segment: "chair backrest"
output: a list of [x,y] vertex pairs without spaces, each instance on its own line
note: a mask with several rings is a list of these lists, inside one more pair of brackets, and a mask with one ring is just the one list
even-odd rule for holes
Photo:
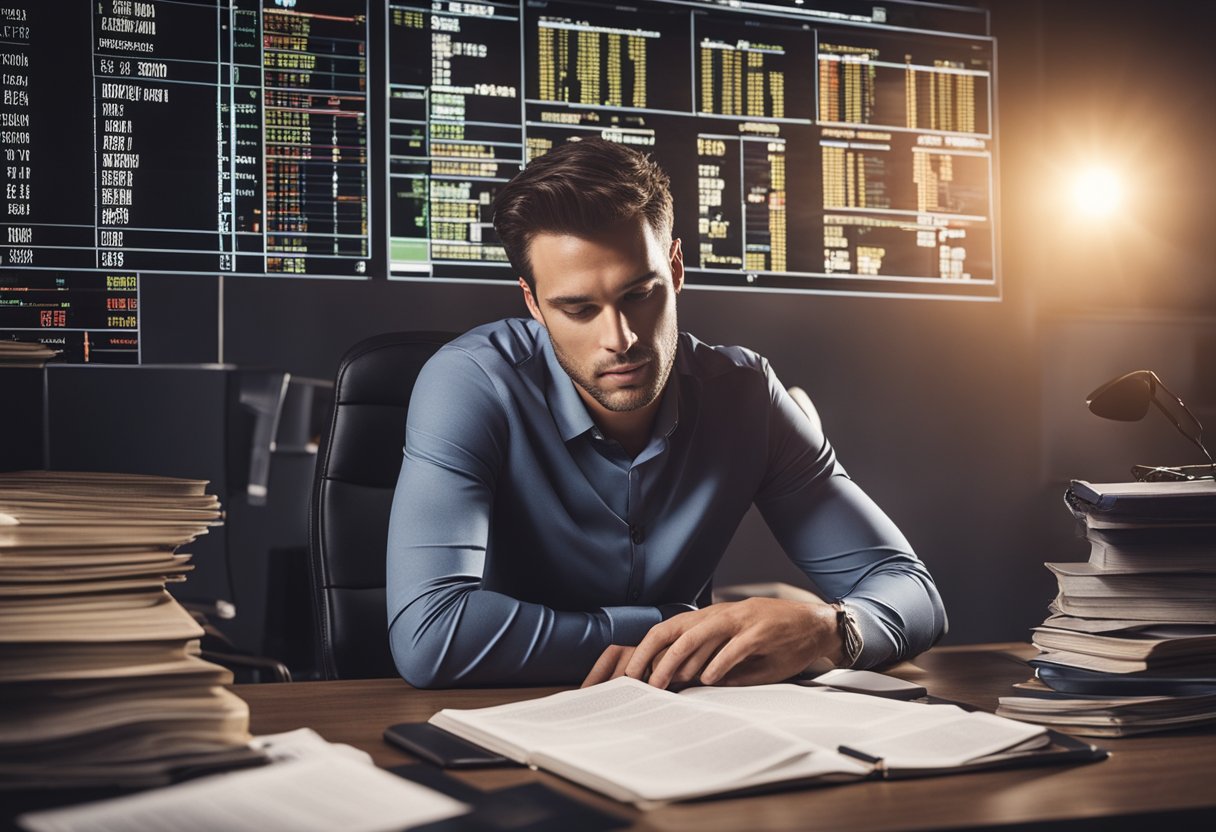
[[438,332],[402,332],[376,336],[354,345],[342,359],[337,370],[332,423],[319,451],[310,508],[309,529],[310,573],[316,611],[322,672],[327,679],[391,677],[397,675],[388,644],[385,596],[387,531],[392,500],[401,464],[408,405],[416,379],[426,361],[455,334]]

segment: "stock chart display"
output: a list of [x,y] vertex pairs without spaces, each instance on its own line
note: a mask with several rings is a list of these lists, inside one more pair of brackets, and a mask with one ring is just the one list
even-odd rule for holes
[[986,13],[974,8],[845,0],[638,0],[627,5],[567,0],[101,0],[67,3],[0,0],[0,138],[4,190],[0,213],[0,337],[55,337],[78,360],[129,360],[138,353],[138,276],[147,273],[502,282],[514,280],[491,225],[496,190],[526,163],[559,143],[594,135],[649,151],[670,174],[690,285],[730,289],[999,298],[996,262],[994,50]]
[[147,273],[367,276],[372,258],[368,42],[371,38],[366,2],[169,2],[121,0],[68,4],[7,0],[0,7],[0,65],[4,82],[0,120],[5,192],[0,212],[3,276],[0,280],[0,334],[42,340],[76,361],[129,361],[138,355],[138,301],[113,288]]
[[521,166],[558,143],[593,134],[652,153],[673,178],[677,235],[683,239],[689,284],[739,290],[814,291],[983,298],[998,297],[995,208],[994,47],[984,13],[973,9],[845,2],[643,2],[630,4],[534,2],[399,2],[390,4],[387,18],[389,275],[394,278],[512,279],[492,227],[492,204],[498,188]]
[[266,4],[253,0],[205,3],[104,0],[98,3],[54,4],[34,1],[1,12],[19,19],[2,42],[4,79],[3,148],[7,168],[4,213],[5,265],[40,268],[209,273],[364,275],[370,258],[369,108],[366,9],[348,2]]

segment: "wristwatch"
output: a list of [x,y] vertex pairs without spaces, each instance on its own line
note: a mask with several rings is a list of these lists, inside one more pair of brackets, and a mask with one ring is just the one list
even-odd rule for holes
[[842,659],[839,667],[850,668],[855,664],[861,653],[864,645],[863,638],[853,610],[841,602],[837,602],[831,605],[836,612],[836,621],[842,644]]

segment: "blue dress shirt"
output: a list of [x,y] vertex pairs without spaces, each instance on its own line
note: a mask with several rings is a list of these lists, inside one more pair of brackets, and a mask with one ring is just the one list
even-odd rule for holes
[[511,319],[476,328],[440,349],[422,370],[411,397],[402,470],[392,505],[387,560],[387,609],[392,652],[401,675],[414,686],[558,684],[580,682],[608,644],[636,644],[667,610],[691,609],[706,596],[712,574],[744,514],[754,502],[786,552],[827,598],[845,600],[854,609],[865,643],[857,668],[897,660],[928,649],[946,629],[945,612],[931,577],[897,528],[845,473],[825,437],[790,398],[765,359],[744,348],[710,346],[683,332],[649,443],[635,459],[598,431],[572,382],[556,361],[546,330],[530,319]]

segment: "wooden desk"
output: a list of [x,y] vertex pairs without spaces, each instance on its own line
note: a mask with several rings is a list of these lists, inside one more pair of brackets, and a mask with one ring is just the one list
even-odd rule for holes
[[[1147,819],[1170,830],[1211,828],[1216,819],[1216,731],[1205,731],[1096,741],[1113,753],[1106,761],[1082,765],[1035,768],[891,782],[871,782],[673,806],[643,813],[550,775],[519,768],[476,771],[455,775],[478,788],[491,789],[539,780],[605,810],[634,819],[634,829],[700,832],[767,830],[925,830],[1036,826],[1042,829],[1143,829]],[[423,721],[442,707],[478,707],[537,697],[557,689],[414,690],[398,679],[239,686],[234,690],[252,706],[252,732],[263,735],[309,725],[331,741],[348,743],[370,752],[380,766],[393,766],[414,761],[380,739],[384,726],[401,721]],[[1036,652],[1029,645],[1017,643],[938,648],[891,672],[922,683],[933,694],[991,710],[1012,683],[1029,677],[1022,659]]]

